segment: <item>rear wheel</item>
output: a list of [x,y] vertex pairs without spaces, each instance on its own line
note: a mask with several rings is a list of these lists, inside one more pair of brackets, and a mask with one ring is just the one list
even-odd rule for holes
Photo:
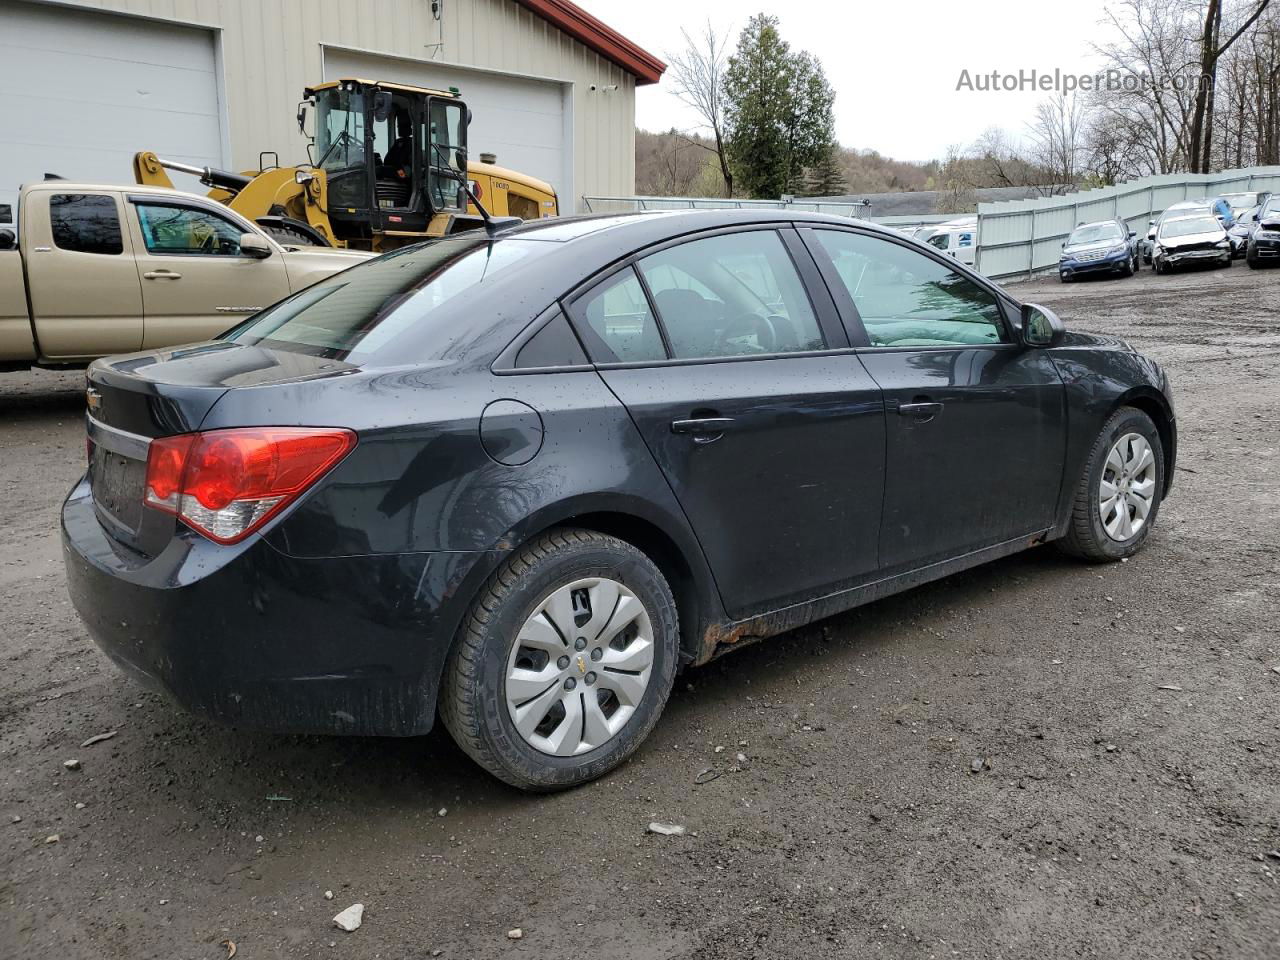
[[554,530],[521,549],[492,575],[474,603],[447,663],[440,697],[443,722],[461,748],[492,775],[525,790],[548,791],[571,787],[603,775],[629,757],[649,733],[665,705],[673,683],[679,648],[677,612],[670,589],[658,568],[641,552],[623,541],[589,530]]
[[1107,421],[1095,442],[1083,474],[1078,483],[1067,533],[1057,543],[1065,553],[1094,562],[1116,561],[1136,554],[1145,543],[1158,513],[1165,481],[1163,451],[1158,430],[1146,413],[1130,407],[1122,407]]

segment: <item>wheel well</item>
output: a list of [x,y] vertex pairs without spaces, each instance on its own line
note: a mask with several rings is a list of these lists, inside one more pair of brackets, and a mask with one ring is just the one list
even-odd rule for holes
[[1146,395],[1138,395],[1126,398],[1122,405],[1135,408],[1146,414],[1156,426],[1161,440],[1164,462],[1165,488],[1167,490],[1172,481],[1174,451],[1172,429],[1168,412],[1162,403],[1154,397]]
[[588,529],[624,540],[645,553],[658,567],[669,584],[676,602],[680,625],[682,651],[691,657],[699,648],[699,638],[703,619],[696,581],[691,567],[681,550],[668,534],[655,524],[630,514],[598,512],[582,514],[566,518],[554,525]]

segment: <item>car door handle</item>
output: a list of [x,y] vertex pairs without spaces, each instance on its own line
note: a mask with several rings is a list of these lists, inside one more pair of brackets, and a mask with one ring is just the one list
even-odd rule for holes
[[181,279],[182,275],[176,272],[165,270],[151,271],[143,273],[144,278],[149,279]]
[[927,421],[933,419],[943,408],[943,402],[927,401],[916,402],[899,404],[897,411],[899,415],[912,417],[919,421]]
[[687,434],[699,437],[718,436],[733,426],[735,422],[733,418],[723,417],[708,417],[704,418],[680,419],[671,422],[671,432],[678,434]]

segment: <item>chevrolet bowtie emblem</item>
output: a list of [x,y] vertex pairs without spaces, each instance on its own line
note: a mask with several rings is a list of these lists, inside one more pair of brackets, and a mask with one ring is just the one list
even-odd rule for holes
[[577,665],[580,672],[585,675],[587,671],[586,660],[581,654],[577,658]]
[[88,387],[85,394],[87,407],[92,412],[96,412],[100,409],[102,400],[100,392],[92,387]]

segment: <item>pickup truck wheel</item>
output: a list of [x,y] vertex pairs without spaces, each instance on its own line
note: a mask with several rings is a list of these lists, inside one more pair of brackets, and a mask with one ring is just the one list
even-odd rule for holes
[[592,531],[558,528],[522,548],[490,577],[471,609],[446,664],[440,697],[442,719],[458,745],[481,766],[503,781],[526,790],[544,792],[568,788],[599,777],[627,759],[646,738],[665,705],[673,685],[679,650],[678,616],[672,593],[658,568],[640,551],[623,541]]
[[1066,536],[1055,542],[1064,553],[1093,562],[1112,562],[1132,556],[1144,546],[1158,513],[1165,481],[1163,451],[1158,430],[1146,413],[1130,407],[1121,407],[1105,424],[1091,450],[1084,472],[1077,485]]

